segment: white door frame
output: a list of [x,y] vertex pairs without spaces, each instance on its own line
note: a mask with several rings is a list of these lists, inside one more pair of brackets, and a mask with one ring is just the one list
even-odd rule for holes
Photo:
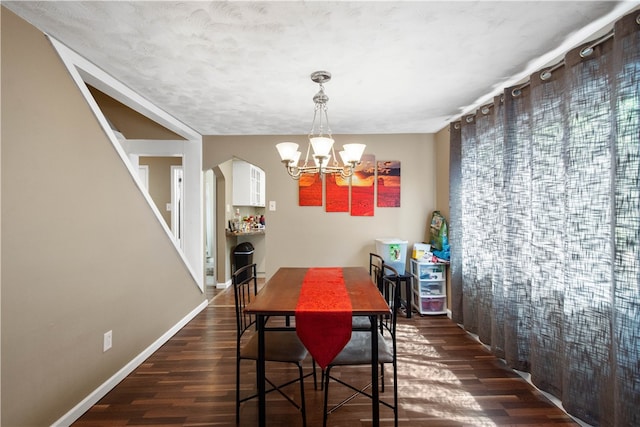
[[171,229],[179,247],[183,249],[184,223],[184,202],[183,198],[184,192],[183,167],[176,165],[171,165]]
[[147,165],[138,165],[139,178],[144,189],[149,190],[149,166]]

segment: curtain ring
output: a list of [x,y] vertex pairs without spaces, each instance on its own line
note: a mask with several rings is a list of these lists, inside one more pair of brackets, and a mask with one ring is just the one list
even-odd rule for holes
[[520,96],[522,92],[520,88],[514,88],[512,91],[512,95],[513,97],[517,97]]
[[636,22],[639,26],[640,24],[640,13],[636,18]]
[[461,123],[457,122],[456,123],[455,122],[453,126],[456,130],[460,129],[460,124]]
[[481,109],[481,113],[485,115],[489,114],[490,112],[490,107],[488,106],[483,106]]
[[540,74],[540,79],[544,81],[549,79],[552,77],[552,73],[550,69],[549,69],[542,71]]
[[474,117],[470,115],[471,116],[467,116],[465,120],[466,120],[467,123],[472,123],[474,121]]
[[580,54],[579,54],[581,58],[585,58],[590,55],[593,54],[594,50],[592,46],[590,46],[583,48],[580,52]]

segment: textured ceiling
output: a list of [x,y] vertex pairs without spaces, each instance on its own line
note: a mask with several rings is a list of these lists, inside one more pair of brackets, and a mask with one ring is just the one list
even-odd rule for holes
[[54,37],[184,123],[205,135],[307,134],[313,115],[313,96],[319,87],[308,78],[314,70],[328,70],[334,77],[326,85],[331,128],[334,133],[428,133],[440,130],[451,120],[487,101],[506,85],[513,84],[599,31],[640,2],[584,1],[426,1],[406,2],[325,1],[158,2],[142,1],[26,2],[3,1],[2,4],[46,33]]

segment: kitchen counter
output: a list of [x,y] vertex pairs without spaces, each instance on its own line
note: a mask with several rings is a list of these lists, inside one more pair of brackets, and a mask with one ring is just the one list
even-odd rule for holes
[[245,236],[260,235],[264,235],[266,230],[262,229],[256,229],[246,232],[241,232],[226,230],[226,235],[231,237],[236,236]]

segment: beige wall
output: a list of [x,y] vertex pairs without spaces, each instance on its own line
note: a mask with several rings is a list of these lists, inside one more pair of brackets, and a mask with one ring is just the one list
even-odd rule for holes
[[[231,210],[231,204],[232,182],[229,178],[232,174],[232,158],[219,164],[215,167],[209,168],[204,165],[203,170],[213,169],[216,179],[216,203],[215,208],[216,216],[215,220],[216,250],[216,279],[218,283],[223,284],[230,280],[231,262],[229,254],[233,243],[230,238],[226,236],[227,221],[230,214],[227,210]],[[203,165],[207,164],[203,160]]]
[[[437,190],[440,159],[434,134],[408,134],[404,135],[334,135],[338,146],[352,142],[361,142],[368,145],[364,153],[375,155],[377,160],[400,160],[402,169],[401,208],[375,208],[374,217],[355,217],[345,213],[326,213],[323,207],[298,207],[297,182],[289,177],[279,159],[275,144],[287,139],[306,145],[306,136],[208,136],[203,139],[203,169],[213,168],[235,156],[258,166],[266,171],[266,200],[276,202],[277,208],[275,212],[265,210],[267,227],[265,239],[266,263],[265,273],[268,278],[281,266],[299,266],[368,265],[368,252],[375,251],[375,239],[382,237],[396,237],[409,241],[409,249],[414,243],[424,241],[427,222],[433,210],[444,208],[438,205]],[[217,229],[217,236],[223,236],[224,230]],[[228,280],[231,274],[227,270],[223,276]]]
[[[202,294],[111,144],[98,124],[64,66],[42,33],[2,8],[1,46],[2,134],[1,194],[2,218],[1,382],[3,426],[44,426],[57,420],[205,300]],[[103,333],[113,330],[113,348],[104,354],[102,350]]]

